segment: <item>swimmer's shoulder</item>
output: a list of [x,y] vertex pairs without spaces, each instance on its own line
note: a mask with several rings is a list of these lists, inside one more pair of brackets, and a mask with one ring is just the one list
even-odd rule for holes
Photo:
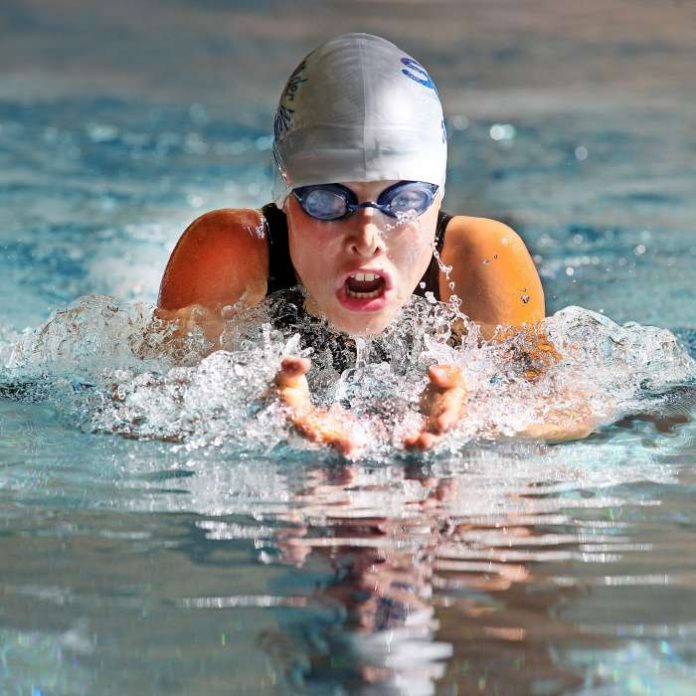
[[[501,324],[518,325],[522,323],[537,322],[545,317],[544,295],[538,272],[525,243],[521,236],[508,225],[493,219],[456,215],[448,222],[441,256],[445,264],[452,267],[451,277],[456,287],[455,291],[463,301],[465,312],[475,320],[492,325]],[[440,293],[444,300],[450,295],[447,279],[440,278]]]
[[445,240],[443,250],[455,250],[469,254],[483,255],[490,251],[494,252],[501,246],[508,246],[513,253],[528,252],[525,243],[519,234],[513,229],[504,223],[493,219],[460,215],[453,215],[447,224]]
[[244,294],[251,303],[259,302],[265,295],[267,286],[269,249],[265,223],[262,213],[258,210],[225,208],[208,212],[194,220],[183,233],[171,255],[162,279],[158,303],[159,307],[166,309],[176,309],[196,304],[215,311],[226,305],[235,304]]

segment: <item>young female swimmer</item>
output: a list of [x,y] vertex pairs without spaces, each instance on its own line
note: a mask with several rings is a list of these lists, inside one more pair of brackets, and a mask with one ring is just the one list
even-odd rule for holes
[[[236,303],[256,304],[271,292],[301,284],[307,294],[306,309],[312,314],[326,317],[335,328],[353,335],[382,332],[413,293],[431,292],[443,302],[455,292],[461,301],[460,310],[484,328],[529,326],[545,318],[544,297],[539,277],[524,243],[512,229],[494,220],[449,215],[439,210],[444,190],[447,149],[442,107],[434,83],[422,65],[390,42],[368,34],[347,34],[329,41],[308,55],[291,75],[280,99],[274,126],[274,154],[281,184],[276,201],[260,210],[218,209],[195,220],[183,234],[171,256],[161,283],[158,316],[177,321],[182,333],[195,318],[214,342],[224,325],[221,309]],[[355,447],[349,421],[312,406],[305,374],[311,365],[308,359],[286,357],[275,379],[279,397],[289,406],[290,420],[305,437],[348,453]],[[467,392],[461,371],[453,365],[432,366],[421,404],[425,418],[422,431],[407,439],[406,446],[426,450],[465,416]],[[593,429],[585,417],[564,413],[529,435],[557,439],[585,436]],[[440,271],[433,249],[452,270],[448,278]]]

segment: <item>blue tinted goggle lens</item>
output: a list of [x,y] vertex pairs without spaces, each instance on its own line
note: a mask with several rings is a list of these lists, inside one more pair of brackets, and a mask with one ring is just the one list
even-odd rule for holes
[[362,208],[372,207],[393,218],[418,216],[431,206],[439,186],[425,182],[401,181],[382,191],[376,202],[370,201],[359,203],[356,194],[350,189],[340,184],[313,185],[294,189],[293,193],[305,213],[314,218],[325,221],[339,220]]

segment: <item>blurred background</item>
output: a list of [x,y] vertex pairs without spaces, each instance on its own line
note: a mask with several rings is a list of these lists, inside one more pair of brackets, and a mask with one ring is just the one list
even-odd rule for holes
[[512,223],[533,248],[546,285],[550,312],[572,302],[603,311],[619,321],[633,320],[676,327],[693,325],[696,320],[692,266],[696,253],[692,236],[696,179],[693,166],[696,104],[696,5],[678,0],[591,0],[579,6],[547,0],[363,1],[125,0],[115,3],[56,0],[3,0],[0,16],[0,239],[2,246],[0,293],[9,300],[0,310],[0,324],[15,329],[35,323],[80,294],[98,292],[153,301],[168,254],[185,225],[205,210],[226,206],[257,207],[269,201],[271,176],[270,135],[275,104],[289,73],[308,51],[335,34],[351,31],[375,32],[397,43],[429,68],[442,93],[450,136],[450,163],[445,208],[455,212],[496,217]]

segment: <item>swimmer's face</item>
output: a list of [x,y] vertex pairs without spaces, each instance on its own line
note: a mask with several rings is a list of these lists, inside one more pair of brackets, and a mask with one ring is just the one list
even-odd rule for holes
[[[378,333],[388,325],[396,313],[409,299],[431,261],[441,196],[438,192],[435,202],[418,217],[402,221],[392,218],[373,208],[359,209],[344,219],[328,222],[315,219],[305,213],[294,196],[289,196],[285,208],[288,220],[290,254],[297,276],[309,295],[307,308],[311,313],[326,317],[335,328],[354,335]],[[397,181],[382,181],[363,183],[343,183],[357,195],[359,202],[376,201],[380,193]]]

